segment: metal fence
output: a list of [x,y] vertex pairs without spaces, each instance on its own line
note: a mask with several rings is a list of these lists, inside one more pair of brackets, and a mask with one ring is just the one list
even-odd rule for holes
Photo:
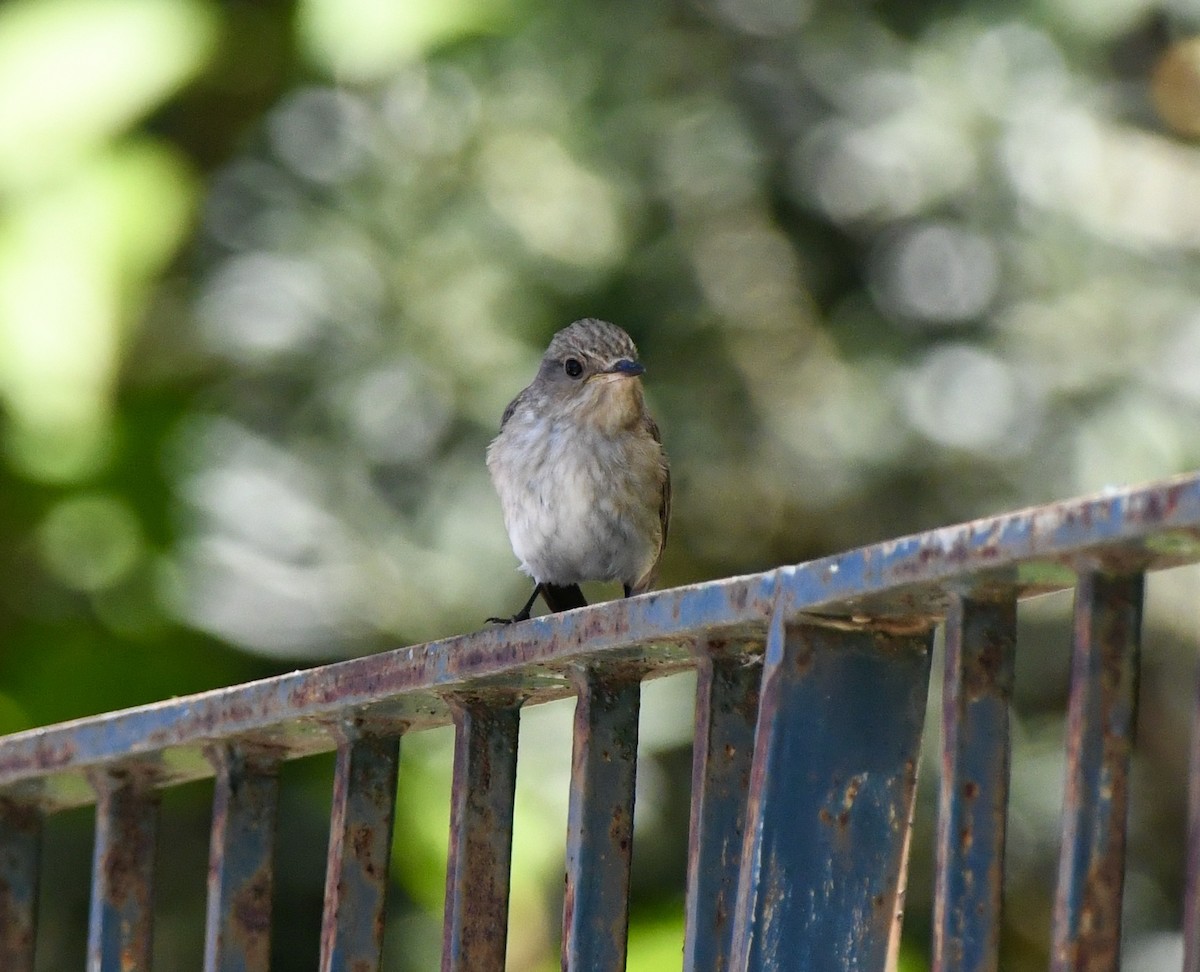
[[[1144,573],[1200,560],[1200,474],[951,527],[769,572],[679,588],[0,739],[0,970],[33,970],[40,852],[46,815],[93,802],[97,808],[87,955],[91,971],[149,968],[158,810],[162,788],[214,776],[204,969],[262,971],[268,964],[280,761],[337,749],[319,968],[363,972],[379,968],[400,738],[448,722],[456,727],[442,968],[478,972],[504,968],[519,714],[521,707],[576,696],[563,923],[563,967],[577,972],[624,968],[641,681],[692,667],[698,670],[684,954],[685,970],[884,970],[896,951],[935,627],[944,622],[946,650],[933,948],[938,971],[997,969],[1010,754],[1008,724],[1019,598],[1074,586],[1076,593],[1061,856],[1053,920],[1054,971],[1118,968],[1130,753],[1134,727]],[[1186,972],[1200,972],[1200,750],[1193,749],[1184,928]]]

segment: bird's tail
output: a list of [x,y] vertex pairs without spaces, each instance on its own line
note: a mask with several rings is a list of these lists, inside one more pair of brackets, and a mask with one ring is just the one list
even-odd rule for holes
[[565,585],[556,585],[542,582],[541,587],[542,597],[549,610],[553,613],[557,613],[587,606],[587,602],[579,586],[575,584]]

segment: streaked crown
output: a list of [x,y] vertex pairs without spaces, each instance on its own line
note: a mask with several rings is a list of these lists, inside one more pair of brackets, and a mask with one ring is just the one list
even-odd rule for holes
[[593,318],[586,318],[577,321],[556,333],[547,349],[545,358],[562,359],[568,356],[576,355],[604,362],[612,362],[622,359],[636,360],[637,348],[627,333],[620,327],[609,322]]

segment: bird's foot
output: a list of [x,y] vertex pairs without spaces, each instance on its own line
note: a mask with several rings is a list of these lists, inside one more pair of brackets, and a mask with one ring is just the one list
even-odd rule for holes
[[529,620],[531,615],[527,610],[516,614],[510,617],[497,617],[493,616],[485,619],[487,623],[507,625]]
[[531,610],[534,603],[542,588],[542,584],[536,584],[532,594],[521,610],[514,615],[508,618],[498,617],[488,617],[485,622],[506,625],[529,620],[531,615]]

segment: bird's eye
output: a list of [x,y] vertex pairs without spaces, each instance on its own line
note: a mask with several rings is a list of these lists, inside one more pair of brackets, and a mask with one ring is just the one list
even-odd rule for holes
[[583,372],[583,364],[577,359],[572,357],[565,360],[564,365],[564,369],[567,375],[572,378],[578,378]]

